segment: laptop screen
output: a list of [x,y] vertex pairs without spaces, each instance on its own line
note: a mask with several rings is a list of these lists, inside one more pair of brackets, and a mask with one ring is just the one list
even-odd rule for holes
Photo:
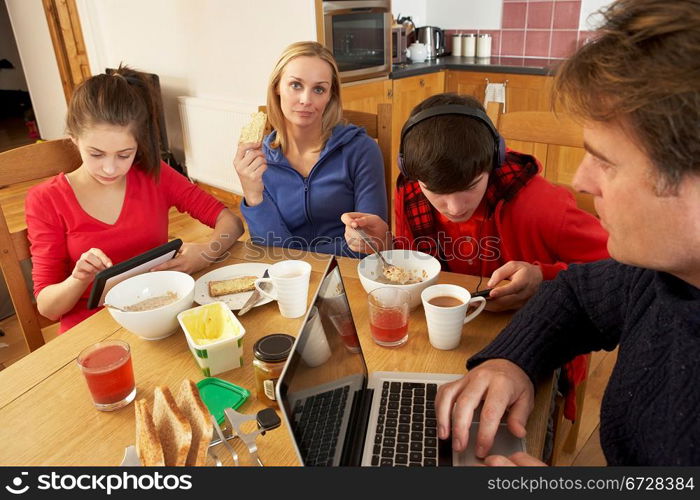
[[343,465],[359,465],[366,427],[367,399],[367,370],[336,258],[332,257],[329,262],[283,373],[278,382],[278,393],[280,406],[292,434],[298,455],[304,465],[330,466]]

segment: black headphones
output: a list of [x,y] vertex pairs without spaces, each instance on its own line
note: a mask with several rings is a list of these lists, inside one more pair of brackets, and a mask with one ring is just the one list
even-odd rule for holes
[[404,139],[409,130],[419,123],[431,117],[445,115],[461,115],[466,116],[481,122],[487,127],[494,139],[493,170],[496,170],[505,160],[505,142],[502,137],[498,134],[494,125],[486,113],[478,108],[461,104],[448,104],[433,107],[423,110],[408,119],[404,125],[401,132],[398,165],[400,172],[407,178],[409,178],[405,169],[404,158]]

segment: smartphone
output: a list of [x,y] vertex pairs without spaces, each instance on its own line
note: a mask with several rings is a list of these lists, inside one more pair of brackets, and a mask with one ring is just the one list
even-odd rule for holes
[[489,288],[481,291],[475,292],[471,294],[471,297],[483,297],[487,299],[489,299],[489,295],[493,288]]

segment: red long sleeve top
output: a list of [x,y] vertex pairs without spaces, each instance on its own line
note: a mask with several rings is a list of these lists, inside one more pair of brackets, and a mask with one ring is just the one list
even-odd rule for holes
[[[62,282],[69,276],[82,253],[92,248],[100,248],[115,264],[124,261],[168,241],[168,210],[174,206],[181,212],[185,212],[210,227],[214,227],[218,216],[225,206],[167,165],[162,163],[158,182],[135,165],[127,173],[126,194],[120,215],[114,224],[108,224],[93,217],[84,211],[64,174],[60,174],[30,189],[25,202],[25,211],[32,257],[34,289],[35,297],[46,286]],[[89,286],[73,309],[60,318],[60,332],[67,330],[96,312],[85,308],[92,287]]]

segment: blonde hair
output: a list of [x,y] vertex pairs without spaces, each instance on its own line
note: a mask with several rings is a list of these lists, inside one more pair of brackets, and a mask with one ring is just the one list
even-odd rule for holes
[[277,132],[275,140],[270,145],[274,148],[280,147],[285,152],[288,140],[285,118],[281,109],[280,96],[277,91],[283,71],[289,62],[298,57],[317,57],[329,64],[332,76],[331,80],[330,99],[323,113],[321,132],[321,150],[330,136],[334,127],[342,122],[342,106],[340,94],[340,80],[338,68],[331,52],[318,42],[308,41],[292,43],[283,52],[275,66],[269,80],[267,96],[267,110],[269,123]]

